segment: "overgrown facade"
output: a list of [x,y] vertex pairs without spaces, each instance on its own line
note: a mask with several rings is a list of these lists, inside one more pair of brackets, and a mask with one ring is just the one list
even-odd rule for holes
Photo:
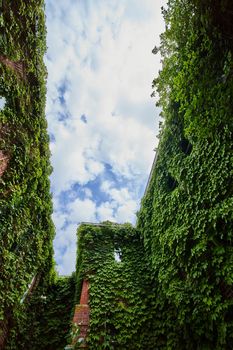
[[51,219],[52,207],[49,185],[49,175],[51,171],[49,160],[49,141],[45,116],[46,70],[42,59],[46,48],[45,35],[45,18],[43,1],[16,1],[0,0],[0,96],[5,102],[5,106],[0,111],[0,243],[0,348],[6,343],[6,338],[13,338],[9,333],[14,326],[27,292],[31,292],[38,284],[42,276],[50,270],[53,263],[53,255],[52,240],[55,233]]
[[88,281],[89,285],[89,296],[90,320],[89,331],[87,337],[87,344],[89,348],[98,349],[102,349],[106,348],[113,349],[154,349],[153,344],[154,333],[153,329],[154,317],[152,308],[153,302],[151,297],[153,294],[153,281],[144,250],[143,244],[138,231],[129,224],[120,225],[107,222],[100,224],[82,224],[78,230],[78,254],[76,274],[77,282],[77,300],[79,300],[79,296],[83,281]]
[[[0,257],[0,327],[0,349],[61,350],[68,344],[73,348],[106,349],[231,350],[233,342],[233,201],[232,197],[233,61],[233,6],[231,0],[169,0],[167,10],[163,10],[166,26],[159,49],[163,62],[163,68],[153,85],[160,95],[158,103],[162,110],[163,123],[160,132],[160,141],[155,162],[139,212],[135,229],[130,224],[118,225],[107,222],[100,224],[82,224],[78,230],[77,273],[70,277],[59,278],[54,275],[52,241],[54,232],[50,216],[52,210],[48,176],[50,172],[48,142],[44,112],[46,71],[43,62],[45,35],[43,1],[20,1],[4,1],[0,2],[0,96],[6,98],[6,105],[0,112],[0,234],[1,238]],[[85,326],[78,306],[74,317],[74,304],[85,305],[86,315]],[[72,318],[76,324],[69,339],[70,322]],[[88,287],[82,298],[82,285]]]

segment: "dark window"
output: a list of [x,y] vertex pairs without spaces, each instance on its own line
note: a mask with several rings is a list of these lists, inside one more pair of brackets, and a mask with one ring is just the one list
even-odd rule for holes
[[172,191],[178,186],[178,182],[170,175],[168,175],[167,178],[167,185],[169,190]]
[[179,144],[180,147],[183,152],[187,155],[189,155],[190,154],[192,150],[192,146],[190,142],[185,138],[182,138]]

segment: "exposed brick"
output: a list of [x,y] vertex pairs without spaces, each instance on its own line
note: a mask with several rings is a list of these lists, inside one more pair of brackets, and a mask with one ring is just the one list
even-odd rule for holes
[[[77,324],[80,330],[79,334],[77,338],[73,340],[73,344],[74,344],[79,341],[79,338],[81,341],[81,338],[85,340],[86,337],[88,332],[90,319],[90,309],[88,304],[89,300],[89,282],[86,280],[84,280],[82,286],[82,290],[80,300],[80,304],[76,305],[73,319],[73,323]],[[87,348],[87,346],[84,341],[81,347],[82,348]]]
[[89,282],[86,280],[83,281],[81,296],[80,300],[80,304],[88,304],[89,298]]
[[11,60],[5,56],[1,55],[0,56],[0,62],[4,64],[9,68],[13,70],[20,78],[25,79],[26,77],[25,70],[25,66],[23,62],[22,61],[18,61],[16,62]]
[[0,177],[2,176],[7,168],[9,160],[9,156],[5,154],[1,149],[0,151]]

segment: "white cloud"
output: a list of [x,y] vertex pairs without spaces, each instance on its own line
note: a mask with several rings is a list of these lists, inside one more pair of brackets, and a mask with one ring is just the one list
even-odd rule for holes
[[[68,274],[72,273],[75,269],[76,255],[76,235],[77,225],[69,225],[66,230],[64,230],[62,235],[56,237],[54,244],[55,250],[55,256],[57,263],[58,261],[59,273],[62,274]],[[63,249],[60,248],[62,247]]]
[[[161,0],[128,0],[124,2],[113,0],[94,1],[90,0],[75,2],[71,0],[57,1],[47,0],[48,53],[46,59],[48,71],[48,90],[46,110],[50,132],[56,138],[51,142],[52,162],[54,172],[51,178],[55,201],[55,211],[54,218],[58,231],[55,243],[60,271],[70,271],[70,260],[75,254],[75,234],[71,234],[80,221],[112,220],[120,222],[127,221],[134,222],[135,213],[139,205],[138,189],[145,185],[154,156],[153,149],[156,145],[156,135],[158,131],[158,110],[154,106],[154,101],[150,98],[152,81],[160,67],[159,56],[154,56],[151,52],[154,46],[159,44],[159,34],[164,28],[159,8],[166,2]],[[88,187],[89,182],[100,176],[105,180],[106,164],[109,164],[116,179],[124,179],[134,185],[128,188],[124,185],[104,180],[100,189],[108,196],[110,200],[99,203],[93,192]],[[70,196],[68,202],[63,203],[60,194],[72,190],[72,186],[77,183],[85,188],[85,198],[78,198],[74,195]],[[80,119],[84,114],[87,122]]]
[[107,180],[103,180],[101,184],[100,189],[104,192],[108,192],[111,187],[113,187],[113,182],[111,182]]
[[69,215],[69,219],[74,222],[78,223],[83,222],[94,222],[96,221],[96,217],[95,213],[96,211],[96,207],[95,202],[89,199],[79,200],[81,199],[77,199],[73,202],[72,202],[68,205]]
[[102,222],[103,221],[109,221],[116,222],[116,220],[114,216],[114,204],[111,202],[103,202],[97,209],[97,215],[98,221]]
[[57,230],[61,230],[62,228],[65,224],[67,217],[68,216],[61,212],[54,212],[52,216],[53,221]]
[[72,273],[75,269],[76,253],[76,245],[73,245],[66,250],[63,256],[62,263],[63,264],[59,265],[59,274],[62,275],[68,275]]
[[126,202],[118,208],[116,215],[116,217],[117,221],[121,223],[128,222],[133,222],[134,224],[135,218],[135,214],[138,208],[136,202],[132,200],[129,200]]
[[92,198],[93,194],[92,196],[92,192],[89,188],[85,188],[84,191],[84,195],[85,193],[86,198]]
[[[59,181],[57,175],[55,180],[56,188],[64,189],[73,179],[83,184],[97,175],[85,161],[85,153],[91,141],[88,153],[104,162],[109,162],[117,172],[130,176],[130,170],[146,175],[152,162],[153,154],[152,149],[156,141],[156,132],[154,126],[154,104],[150,97],[151,89],[150,85],[154,75],[159,66],[159,58],[151,54],[154,42],[159,40],[155,35],[157,25],[161,26],[161,20],[156,24],[159,6],[154,6],[150,0],[141,6],[138,1],[134,2],[135,16],[134,21],[128,21],[127,17],[121,17],[123,13],[130,15],[129,8],[115,2],[110,5],[103,2],[95,6],[92,2],[88,2],[89,12],[86,22],[77,18],[77,11],[72,11],[72,2],[66,8],[67,16],[73,13],[69,21],[60,21],[61,14],[48,24],[49,39],[49,55],[51,59],[48,63],[49,75],[49,99],[48,115],[52,131],[57,132],[56,143],[52,148],[54,169],[61,173],[61,157],[66,158],[66,177]],[[65,126],[58,122],[56,118],[58,112],[62,113],[62,109],[58,102],[57,89],[64,80],[68,81],[69,91],[65,93],[65,98],[71,118]],[[88,127],[80,123],[80,117],[84,112],[88,117]],[[141,15],[146,14],[147,21],[138,23],[140,13],[141,9]],[[97,69],[92,67],[93,60],[99,62]],[[70,149],[65,146],[66,154],[61,151],[67,143]],[[119,113],[115,118],[111,115],[115,113]],[[100,161],[97,168],[102,169]]]
[[[62,252],[72,246],[75,245],[76,239],[76,235],[77,225],[75,224],[69,224],[67,227],[59,231],[58,232],[55,239],[54,244],[56,250],[57,248],[57,255],[61,254],[64,254]],[[62,255],[60,257],[60,259],[62,259]]]
[[104,167],[98,160],[93,160],[93,155],[100,142],[98,135],[93,135],[90,129],[80,120],[70,121],[69,119],[66,124],[58,121],[54,126],[53,131],[55,134],[56,141],[51,144],[52,159],[52,163],[55,171],[52,175],[52,181],[55,188],[55,193],[66,190],[75,182],[79,182],[80,184],[84,184],[93,179],[103,171]]
[[111,201],[103,203],[98,209],[97,212],[100,220],[108,220],[115,221],[121,223],[128,222],[135,223],[135,214],[138,209],[139,205],[139,201],[136,197],[134,192],[129,192],[128,188],[122,187],[124,188],[116,188],[112,186],[114,185],[106,181],[102,184],[101,188],[105,193],[109,195]]

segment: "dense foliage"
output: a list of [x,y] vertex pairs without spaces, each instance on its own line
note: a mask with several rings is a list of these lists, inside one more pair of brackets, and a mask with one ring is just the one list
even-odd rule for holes
[[[231,349],[233,341],[233,277],[232,172],[233,60],[232,54],[233,26],[223,24],[222,17],[226,14],[232,17],[233,6],[230,1],[202,1],[170,0],[164,14],[167,29],[163,35],[160,49],[163,59],[163,69],[153,83],[159,94],[159,105],[162,109],[163,125],[161,130],[157,161],[138,216],[138,224],[153,271],[156,283],[156,297],[159,302],[156,312],[157,317],[161,317],[161,326],[157,335],[156,348],[171,349]],[[219,11],[216,16],[216,6]]]
[[70,332],[70,325],[73,314],[74,302],[75,280],[73,275],[69,277],[56,277],[52,282],[48,280],[47,276],[42,276],[41,282],[33,293],[25,301],[18,309],[17,317],[14,321],[15,326],[12,330],[9,339],[7,349],[11,350],[15,349],[20,350],[36,350],[40,349],[47,350],[63,350],[68,341],[68,339]]
[[[52,211],[48,177],[50,173],[47,127],[45,117],[45,89],[46,72],[43,61],[45,49],[44,0],[0,0],[0,97],[6,98],[6,104],[0,113],[0,326],[6,321],[10,328],[7,349],[34,349],[61,350],[65,344],[72,312],[74,290],[78,304],[82,280],[88,277],[90,284],[90,298],[91,320],[87,341],[90,349],[147,349],[212,350],[232,349],[233,337],[233,255],[232,194],[233,36],[233,6],[231,0],[169,0],[164,15],[166,23],[166,31],[161,37],[160,51],[163,59],[163,68],[153,85],[157,89],[163,120],[156,163],[138,215],[137,229],[132,228],[129,224],[117,225],[106,223],[98,225],[82,224],[78,231],[78,253],[76,278],[54,277],[52,240],[54,231],[50,216]],[[39,284],[25,296],[29,284],[35,275]],[[114,251],[120,255],[121,261],[114,260]]]
[[[78,231],[78,255],[77,268],[78,272],[77,279],[78,288],[79,290],[82,279],[88,279],[90,283],[90,329],[87,341],[89,349],[154,349],[154,333],[152,329],[154,317],[152,307],[152,300],[153,292],[151,274],[147,266],[147,261],[144,251],[143,245],[138,233],[130,224],[120,225],[116,225],[108,223],[98,225],[86,224],[81,225]],[[118,260],[114,259],[114,252],[119,255]]]
[[44,5],[42,0],[30,0],[26,2],[22,0],[12,1],[0,0],[0,96],[6,99],[5,107],[0,112],[0,150],[7,160],[7,164],[4,165],[4,172],[0,178],[0,319],[9,323],[14,322],[14,313],[18,311],[21,300],[33,277],[43,272],[48,261],[52,261],[52,241],[54,230],[51,218],[52,206],[49,185],[49,175],[51,171],[49,160],[49,141],[45,116],[46,71],[43,61],[43,56],[46,48],[45,39],[45,24]]

